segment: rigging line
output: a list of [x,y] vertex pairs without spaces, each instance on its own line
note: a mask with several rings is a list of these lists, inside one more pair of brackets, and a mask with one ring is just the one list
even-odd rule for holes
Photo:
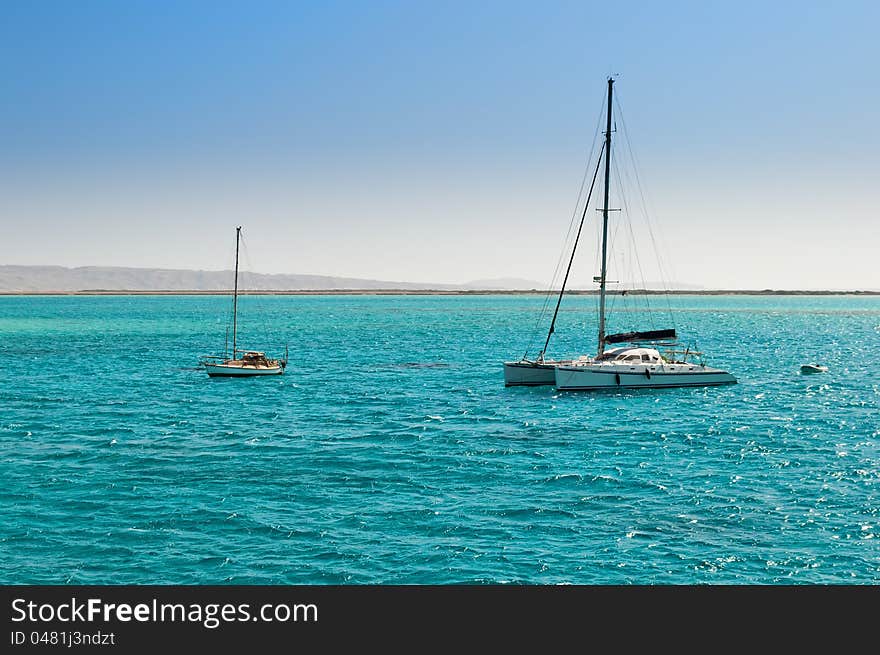
[[[631,249],[643,288],[646,289],[647,285],[641,264],[634,230],[633,228],[631,215],[626,195],[623,190],[622,184],[619,190],[621,202],[623,206],[630,237],[630,241],[632,245]],[[652,330],[654,327],[654,322],[648,298],[648,294],[644,294],[644,304]],[[619,180],[623,178],[620,171],[616,168]]]
[[[241,241],[241,257],[244,261],[244,266],[241,272],[242,282],[240,285],[240,293],[241,295],[243,286],[245,295],[252,295],[257,285],[255,284],[253,272],[254,268],[250,258],[246,240],[242,234]],[[259,303],[254,303],[252,298],[246,305],[250,317],[246,324],[253,326],[258,323],[256,321]],[[253,335],[256,331],[252,326],[249,331]],[[265,328],[262,335],[265,339]],[[248,294],[247,288],[252,293]],[[239,304],[241,307],[241,300]]]
[[[622,184],[619,192],[623,206],[632,245],[632,252],[643,288],[647,289],[647,284],[641,263],[638,244],[633,226],[632,218],[634,213],[630,211],[630,206]],[[624,180],[624,174],[629,182],[629,172],[625,167],[621,170],[617,170],[619,179]],[[650,305],[647,295],[644,295],[644,303],[649,313],[650,311]],[[622,163],[626,164],[626,160]],[[619,156],[618,160],[622,159]]]
[[[611,260],[611,266],[606,268],[606,286],[607,282],[608,271],[613,270],[622,271],[623,267],[620,260],[620,256],[615,250],[617,235],[620,228],[621,221],[616,220],[612,231],[608,238],[608,246],[609,256]],[[619,294],[610,293],[610,298],[606,298],[606,308],[605,312],[606,320],[610,316],[614,314],[616,301]]]
[[555,328],[555,324],[574,259],[584,222],[587,213],[595,183],[602,160],[605,144],[603,143],[601,147],[595,170],[591,182],[590,188],[585,201],[582,215],[572,249],[571,255],[562,284],[549,330],[543,347],[538,357],[538,361],[542,361],[550,340]]
[[[241,258],[243,265],[240,270],[239,296],[247,296],[247,289],[253,287],[253,280],[250,279],[250,273],[253,269],[250,259],[246,241],[243,234],[240,238],[241,248]],[[250,313],[250,319],[244,323],[253,327],[253,320],[252,303],[248,302],[243,304]],[[242,298],[239,299],[239,311],[243,307]],[[248,332],[253,333],[252,327]]]
[[[249,304],[249,309],[256,319],[253,323],[255,323],[262,334],[263,343],[267,345],[275,343],[276,339],[270,334],[269,325],[265,309],[265,294],[251,294],[254,295],[259,295],[260,299],[253,299]],[[246,265],[247,277],[250,278],[250,287],[252,292],[257,291],[258,284],[256,283],[254,269],[244,237],[242,235],[241,239],[243,255]],[[263,289],[263,291],[268,291],[268,289]]]
[[593,158],[595,151],[595,147],[604,114],[607,95],[607,90],[603,96],[594,133],[582,179],[562,249],[559,255],[541,310],[536,319],[523,359],[527,358],[538,333],[538,329],[548,311],[550,302],[553,296],[552,291],[560,273],[567,247],[572,235],[589,170],[589,163]]
[[[629,240],[632,256],[629,260],[625,256],[625,251],[621,251],[619,255],[613,254],[614,259],[618,264],[619,276],[621,285],[625,274],[631,278],[630,284],[633,286],[635,276],[632,266],[632,261],[634,257],[643,286],[647,286],[643,274],[636,241],[632,225],[631,214],[625,191],[629,178],[627,169],[618,165],[621,158],[617,156],[614,163],[615,187],[626,222],[627,229],[624,229],[624,233],[629,232]],[[612,297],[610,306],[606,312],[606,316],[615,312],[618,301],[624,305],[622,312],[629,312],[629,304],[622,293]],[[615,243],[625,219],[621,219],[616,225],[612,238]],[[646,294],[643,299],[650,317],[650,308]],[[638,301],[633,301],[633,310],[638,305]],[[616,252],[612,245],[612,253]],[[625,240],[623,236],[619,237]]]
[[[580,204],[586,179],[589,173],[589,165],[585,167],[576,201],[567,231],[563,243],[563,247],[559,255],[546,293],[544,299],[541,310],[537,317],[532,333],[527,350],[524,356],[526,358],[532,346],[539,327],[544,318],[547,313],[553,294],[553,290],[560,274],[564,260],[565,254],[568,249],[568,245],[571,241],[577,214],[577,210]],[[592,146],[589,157],[588,162],[592,160]]]
[[641,207],[657,261],[667,307],[669,319],[675,328],[675,320],[671,305],[668,275],[664,265],[657,239],[655,238],[645,196],[638,171],[639,169],[632,145],[618,95],[615,99],[625,139],[632,163],[633,171],[641,201]]
[[[610,294],[610,298],[606,299],[606,319],[616,314],[618,301],[625,306],[619,311],[623,312],[627,311],[627,302],[625,298],[619,291],[624,271],[628,270],[626,266],[625,252],[614,248],[622,222],[622,220],[618,218],[614,231],[609,240],[609,244],[610,256],[612,260],[609,270],[613,270],[618,271],[618,281],[617,293]],[[622,196],[622,191],[616,187],[615,190]],[[615,172],[620,172],[615,169]]]
[[[224,357],[229,355],[228,349],[231,344],[233,319],[233,315],[235,310],[235,304],[231,280],[235,272],[231,269],[227,269],[230,274],[230,285],[228,289],[230,293],[229,301],[226,307],[225,317],[226,321],[225,325],[226,333],[224,336]],[[235,262],[236,240],[233,238],[227,262]],[[234,357],[234,352],[232,356]]]
[[[601,266],[600,262],[601,256],[601,248],[597,247],[594,252],[593,272],[594,271],[600,270]],[[597,219],[595,230],[595,243],[600,244],[602,237],[602,221]],[[595,312],[598,324],[598,320],[600,309],[599,293],[595,292]],[[592,279],[595,285],[595,275]]]
[[[603,110],[600,110],[587,161],[582,178],[569,226],[564,241],[564,246],[558,258],[551,282],[544,300],[543,306],[534,326],[527,350],[524,359],[528,355],[537,334],[538,328],[549,308],[553,288],[558,278],[563,263],[567,245],[571,240],[573,231],[584,189],[586,180],[589,173],[589,162],[592,161],[603,114]],[[603,96],[603,108],[605,103],[605,96]]]

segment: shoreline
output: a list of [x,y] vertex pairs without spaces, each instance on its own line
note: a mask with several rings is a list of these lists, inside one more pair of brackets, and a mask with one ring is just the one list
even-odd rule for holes
[[[457,290],[435,289],[302,289],[300,290],[239,290],[239,295],[301,295],[305,296],[328,295],[457,295],[461,296],[476,295],[536,295],[541,296],[551,293],[545,290]],[[647,289],[649,290],[626,290],[625,295],[666,295],[721,296],[745,295],[752,296],[880,296],[880,290],[856,290],[848,291],[826,290],[672,290],[668,291]],[[192,296],[231,295],[233,290],[100,290],[58,291],[0,291],[0,296],[148,296],[152,295],[171,296]],[[599,295],[597,290],[568,290],[566,295]],[[607,295],[622,295],[622,291],[609,291]],[[558,293],[555,289],[552,293]]]

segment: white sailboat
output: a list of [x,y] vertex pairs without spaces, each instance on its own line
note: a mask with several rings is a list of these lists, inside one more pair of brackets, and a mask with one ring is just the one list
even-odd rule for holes
[[[604,154],[605,169],[603,214],[599,303],[599,320],[597,353],[594,358],[582,357],[578,361],[554,367],[555,387],[560,390],[590,390],[614,388],[647,388],[724,385],[736,382],[736,378],[726,371],[687,361],[688,354],[699,356],[703,354],[669,349],[663,355],[656,347],[641,347],[636,344],[665,344],[673,346],[677,335],[674,329],[656,330],[605,335],[605,309],[607,274],[607,253],[612,121],[613,78],[608,78],[608,98]],[[606,350],[606,344],[627,343],[632,345]],[[683,352],[681,360],[675,357]]]
[[[575,240],[571,258],[544,348],[535,361],[505,362],[505,386],[553,384],[557,389],[567,391],[624,388],[649,388],[722,385],[736,383],[736,378],[726,371],[690,361],[688,357],[701,357],[703,353],[675,348],[677,335],[675,329],[637,331],[606,335],[606,303],[608,239],[609,189],[610,190],[613,78],[608,78],[605,142],[599,157],[600,162],[604,161],[604,205],[602,209],[601,272],[593,279],[599,283],[599,317],[597,353],[594,357],[582,356],[572,360],[549,361],[542,359],[554,329],[556,318],[583,223],[583,217]],[[590,195],[583,209],[585,217]],[[607,345],[628,344],[607,349]],[[593,177],[594,184],[599,163]]]
[[239,250],[241,237],[241,226],[236,228],[236,249],[232,321],[233,325],[232,353],[230,357],[228,351],[222,356],[203,356],[200,361],[205,368],[208,375],[212,377],[238,377],[272,375],[279,375],[283,373],[287,364],[287,352],[283,359],[269,358],[261,351],[238,349],[237,337]]

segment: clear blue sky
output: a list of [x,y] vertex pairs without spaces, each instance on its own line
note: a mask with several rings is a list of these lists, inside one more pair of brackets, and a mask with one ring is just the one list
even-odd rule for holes
[[[612,72],[642,177],[675,279],[716,288],[880,288],[878,193],[880,186],[880,8],[873,2],[678,3],[496,2],[225,3],[221,2],[63,2],[5,3],[0,28],[0,223],[0,264],[112,265],[220,270],[229,268],[234,225],[244,225],[253,270],[441,282],[507,277],[548,281],[560,254],[597,122],[607,76]],[[575,280],[592,278],[594,229]]]

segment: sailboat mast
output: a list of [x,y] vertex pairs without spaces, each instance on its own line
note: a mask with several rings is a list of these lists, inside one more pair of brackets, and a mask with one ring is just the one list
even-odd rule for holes
[[[237,326],[237,305],[238,283],[239,257],[239,247],[241,226],[236,227],[236,246],[235,269],[234,290],[233,313],[233,345],[232,358],[236,359]],[[607,204],[607,192],[606,194],[606,206]]]
[[610,177],[611,147],[612,110],[613,78],[608,77],[608,93],[607,118],[605,138],[605,171],[602,239],[602,256],[600,278],[599,323],[597,356],[601,356],[604,352],[605,340],[605,305],[607,261],[607,245]]

